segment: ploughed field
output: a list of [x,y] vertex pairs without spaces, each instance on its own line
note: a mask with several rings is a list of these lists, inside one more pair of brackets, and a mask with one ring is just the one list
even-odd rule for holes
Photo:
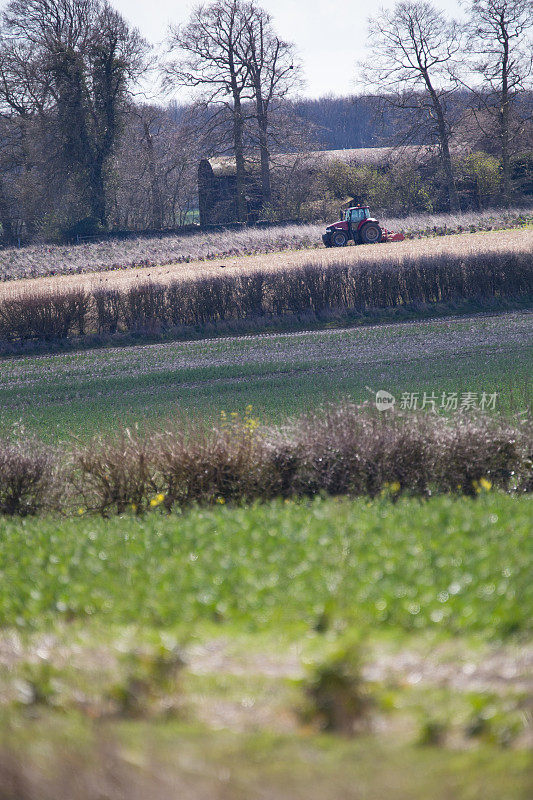
[[[231,255],[160,265],[130,267],[100,271],[95,264],[95,272],[83,272],[79,274],[59,274],[0,282],[0,300],[30,292],[40,293],[80,288],[91,290],[102,288],[124,288],[148,282],[166,283],[180,279],[189,280],[201,277],[248,273],[256,271],[273,271],[306,265],[311,261],[315,264],[355,264],[379,260],[392,264],[408,257],[436,257],[439,253],[466,256],[477,253],[533,253],[533,228],[517,229],[490,231],[420,239],[408,239],[402,242],[328,249],[324,248],[310,252],[309,247],[252,255]],[[75,248],[71,248],[73,259],[80,257]]]
[[[163,264],[171,264],[240,255],[322,247],[321,237],[325,223],[305,224],[195,232],[189,235],[164,235],[160,237],[142,237],[96,241],[86,241],[73,245],[36,244],[22,248],[6,248],[0,252],[0,281],[9,281],[27,277],[42,277],[46,275],[73,274]],[[416,214],[398,219],[384,218],[383,223],[388,229],[402,230],[408,238],[481,230],[497,230],[529,226],[533,218],[533,209],[526,207],[440,215]]]

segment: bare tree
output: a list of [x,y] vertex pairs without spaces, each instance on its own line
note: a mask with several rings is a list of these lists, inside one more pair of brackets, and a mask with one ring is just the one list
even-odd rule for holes
[[295,58],[294,45],[279,38],[273,30],[271,16],[262,8],[249,3],[245,15],[245,36],[239,43],[238,54],[248,74],[255,110],[254,115],[257,123],[261,168],[261,187],[263,204],[269,204],[271,197],[270,162],[269,142],[272,115],[287,96],[299,82],[298,72],[295,68]]
[[531,85],[533,70],[533,45],[528,34],[533,27],[533,5],[530,0],[474,0],[469,5],[470,17],[467,27],[469,47],[474,57],[472,66],[474,75],[480,78],[478,85],[470,86],[477,98],[477,110],[474,115],[481,129],[486,133],[489,128],[495,129],[502,166],[501,187],[504,203],[509,204],[511,197],[511,170],[510,161],[513,140],[517,140],[525,125],[532,123],[531,106],[528,114],[520,105]]
[[105,0],[11,0],[4,12],[0,34],[0,103],[5,112],[28,118],[36,115],[56,122],[60,147],[67,170],[77,176],[79,191],[86,196],[90,215],[95,222],[106,226],[106,173],[120,130],[121,115],[126,103],[128,85],[135,81],[145,69],[147,44]]
[[114,213],[118,226],[125,227],[160,229],[185,224],[188,214],[197,201],[196,179],[199,156],[196,138],[190,126],[189,114],[185,113],[177,121],[170,110],[153,105],[132,105],[127,115],[124,134],[114,160]]
[[217,0],[209,6],[200,6],[195,9],[187,25],[170,29],[169,51],[172,57],[164,67],[164,85],[168,90],[178,86],[187,86],[195,89],[204,103],[217,108],[223,117],[229,112],[232,123],[232,148],[236,163],[236,180],[237,216],[240,221],[245,221],[247,213],[245,193],[246,172],[244,142],[245,102],[250,99],[247,62],[242,55],[247,53],[246,37],[248,18],[252,13],[252,7],[235,0]]
[[149,179],[149,192],[151,209],[150,218],[150,227],[162,229],[164,222],[164,202],[162,186],[162,176],[159,161],[155,150],[162,137],[166,121],[164,115],[157,106],[140,106],[132,111],[137,117],[140,129],[140,143],[145,155],[146,169]]
[[369,35],[369,47],[372,53],[370,58],[363,66],[363,74],[365,81],[384,97],[384,101],[397,108],[411,111],[407,139],[419,139],[422,129],[430,140],[438,144],[441,167],[444,175],[450,210],[456,211],[460,208],[454,178],[450,149],[451,126],[447,113],[446,98],[457,86],[451,71],[460,50],[460,32],[456,22],[448,21],[444,15],[430,3],[406,0],[396,4],[393,9],[380,11],[379,15],[370,20]]
[[[173,29],[169,47],[175,57],[164,67],[164,82],[168,89],[180,85],[194,88],[207,113],[201,116],[207,120],[211,134],[219,143],[219,151],[225,151],[224,127],[231,118],[232,137],[230,149],[236,160],[236,190],[238,219],[245,220],[247,215],[246,190],[246,158],[247,144],[258,143],[261,165],[261,191],[263,204],[268,204],[271,196],[270,165],[270,145],[274,128],[273,119],[280,104],[297,82],[293,46],[277,36],[273,30],[270,15],[256,3],[243,0],[216,0],[211,5],[198,7],[185,27]],[[255,119],[256,129],[248,123]]]

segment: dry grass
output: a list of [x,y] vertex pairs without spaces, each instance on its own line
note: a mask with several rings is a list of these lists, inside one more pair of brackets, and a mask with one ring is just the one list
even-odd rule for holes
[[[325,250],[321,241],[324,224],[194,234],[190,236],[105,242],[74,246],[35,246],[19,249],[7,249],[0,252],[0,297],[30,289],[39,291],[60,288],[76,288],[117,287],[139,281],[165,281],[219,273],[221,265],[230,271],[275,269],[300,264],[309,258],[309,249],[319,248],[325,264],[339,253]],[[490,231],[491,227],[497,228],[524,223],[532,214],[531,210],[511,210],[507,221],[504,212],[499,212],[497,223],[488,211],[484,214],[420,216],[399,220],[388,219],[383,222],[390,229],[407,231],[408,236],[431,235],[431,239],[422,242],[410,240],[389,245],[399,256],[430,252],[465,252],[480,245],[472,242],[483,242],[483,247],[497,247],[500,240],[517,247],[525,234],[524,247],[531,247],[530,230]],[[372,247],[348,247],[343,252],[343,257],[350,261],[376,257]],[[489,230],[483,237],[455,236],[451,241],[433,234],[485,229]]]

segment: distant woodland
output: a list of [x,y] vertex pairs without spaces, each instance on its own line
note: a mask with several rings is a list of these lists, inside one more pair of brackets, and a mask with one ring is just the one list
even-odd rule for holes
[[[393,11],[370,22],[374,58],[357,80],[366,91],[354,97],[301,99],[300,67],[292,43],[280,37],[270,16],[258,3],[241,0],[216,0],[193,11],[187,24],[169,30],[166,54],[155,57],[152,46],[105,0],[11,0],[0,16],[0,235],[2,245],[32,241],[77,241],[116,232],[174,229],[198,223],[198,166],[201,160],[227,155],[234,165],[231,188],[235,221],[250,222],[250,174],[254,172],[256,218],[270,220],[319,219],[350,197],[392,214],[470,210],[530,203],[533,196],[533,99],[531,41],[533,14],[529,0],[472,0],[470,21],[460,27],[428,2],[399,2]],[[140,102],[136,89],[148,70],[158,75],[165,103]],[[304,155],[312,151],[362,149],[361,157],[340,158],[310,169]],[[275,166],[278,153],[302,153],[302,160],[285,170]],[[427,55],[404,66],[400,50],[405,47]],[[395,157],[369,157],[368,148],[394,148]],[[193,94],[195,100],[184,103],[179,98]]]

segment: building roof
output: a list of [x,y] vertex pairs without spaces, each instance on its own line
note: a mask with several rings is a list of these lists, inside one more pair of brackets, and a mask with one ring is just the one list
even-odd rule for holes
[[[409,146],[401,148],[388,147],[314,151],[286,154],[275,154],[271,156],[271,167],[291,167],[299,164],[319,167],[336,161],[374,165],[378,165],[415,157],[419,159],[421,155],[427,155],[432,148],[424,146]],[[213,157],[205,160],[211,167],[215,176],[220,177],[234,175],[236,171],[235,158],[230,156]],[[260,163],[258,158],[246,160],[246,170],[250,172],[259,171]]]

